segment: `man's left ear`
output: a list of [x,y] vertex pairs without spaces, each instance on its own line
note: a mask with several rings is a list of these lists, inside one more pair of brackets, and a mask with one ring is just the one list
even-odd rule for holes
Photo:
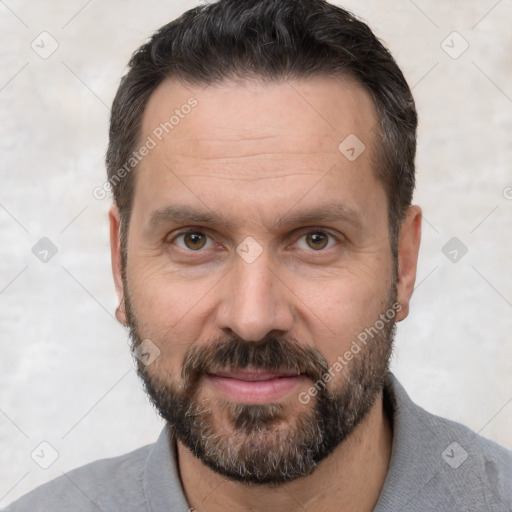
[[421,238],[421,230],[422,212],[420,206],[414,205],[408,208],[406,216],[402,224],[399,235],[398,260],[397,299],[403,308],[397,313],[396,320],[400,321],[406,318],[409,312],[409,302],[413,292],[416,276],[418,256]]

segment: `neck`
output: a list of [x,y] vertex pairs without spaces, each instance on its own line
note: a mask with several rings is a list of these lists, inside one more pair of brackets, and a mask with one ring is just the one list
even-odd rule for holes
[[303,510],[364,512],[373,510],[384,483],[391,455],[392,433],[390,422],[385,411],[382,392],[367,417],[331,455],[321,462],[311,475],[280,485],[247,485],[229,480],[211,470],[195,457],[178,441],[177,446],[177,453],[180,475],[186,498],[190,507],[198,512],[239,512],[245,510],[261,512],[271,509],[276,512],[298,512]]

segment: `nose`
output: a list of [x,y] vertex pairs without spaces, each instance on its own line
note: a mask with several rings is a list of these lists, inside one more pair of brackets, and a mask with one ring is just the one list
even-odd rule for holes
[[268,259],[262,254],[257,260],[249,263],[236,256],[236,260],[232,269],[224,284],[221,302],[217,311],[217,327],[223,330],[233,332],[246,341],[256,342],[262,339],[272,331],[288,332],[292,329],[293,321],[293,307],[289,302],[290,292],[282,280],[278,277],[277,272],[270,267]]

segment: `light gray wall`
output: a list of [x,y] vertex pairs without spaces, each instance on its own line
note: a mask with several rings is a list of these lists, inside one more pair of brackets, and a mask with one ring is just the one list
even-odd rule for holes
[[[2,150],[0,204],[2,237],[0,262],[1,396],[0,421],[0,506],[69,469],[99,458],[123,453],[155,440],[163,424],[146,400],[133,369],[125,332],[113,318],[116,301],[111,275],[107,223],[108,200],[95,200],[91,191],[105,181],[103,158],[106,146],[109,106],[130,54],[158,27],[194,4],[190,1],[49,1],[7,0],[0,2],[0,30],[2,45],[0,146]],[[367,20],[391,50],[413,88],[420,116],[416,202],[423,207],[425,216],[417,286],[409,318],[400,325],[393,368],[415,401],[431,411],[463,423],[512,449],[512,243],[512,159],[511,0],[454,1],[396,0],[386,2],[349,0],[343,4]],[[59,250],[46,264],[37,259],[31,249],[43,237],[48,237]],[[59,44],[55,52],[44,60],[32,49],[49,53],[54,43],[42,31],[47,31]],[[453,236],[459,245],[445,249],[454,263],[442,251]],[[39,466],[51,463],[54,449],[59,457],[47,470]],[[42,258],[49,247],[37,246]]]

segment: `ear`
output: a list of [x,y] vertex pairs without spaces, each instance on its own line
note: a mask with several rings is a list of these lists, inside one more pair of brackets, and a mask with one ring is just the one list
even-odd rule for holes
[[120,229],[121,225],[119,209],[114,203],[109,210],[110,233],[111,261],[113,275],[116,291],[119,301],[119,305],[116,310],[115,314],[117,319],[121,324],[126,325],[126,315],[124,299],[124,286],[122,276],[121,251],[121,233]]
[[406,217],[402,224],[399,235],[398,262],[397,298],[402,308],[397,314],[396,321],[401,321],[407,317],[409,312],[409,302],[413,292],[416,276],[418,256],[421,238],[421,230],[422,212],[420,206],[414,205],[408,208]]

